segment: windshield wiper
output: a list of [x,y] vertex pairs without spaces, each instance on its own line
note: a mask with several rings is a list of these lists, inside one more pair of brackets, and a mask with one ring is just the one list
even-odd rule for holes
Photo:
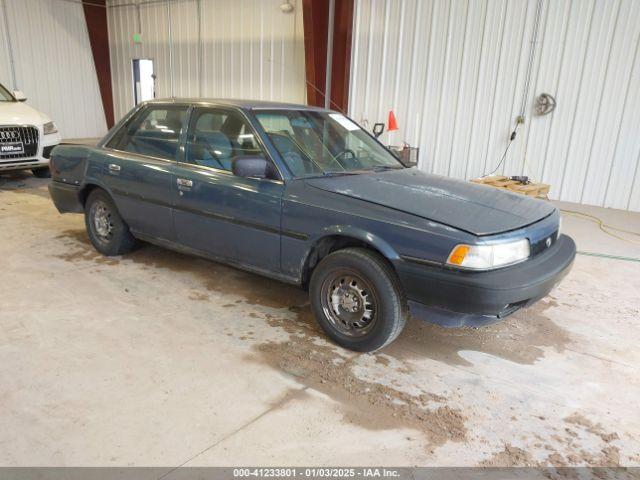
[[332,177],[352,175],[359,175],[373,172],[377,172],[389,170],[397,170],[402,169],[402,167],[382,166],[383,165],[370,168],[353,170],[333,171],[325,171],[316,175],[304,176],[304,178],[311,178]]
[[380,166],[376,166],[370,169],[372,171],[377,172],[389,170],[398,170],[403,168],[404,167],[400,167],[385,165],[378,165]]
[[352,170],[348,171],[344,170],[346,171],[327,171],[323,172],[323,176],[334,176],[353,175],[357,175],[363,173],[363,171],[361,170]]
[[326,171],[313,175],[306,175],[302,177],[308,179],[313,178],[332,177],[352,175],[356,175],[361,174],[367,172],[362,170],[352,170],[350,171]]

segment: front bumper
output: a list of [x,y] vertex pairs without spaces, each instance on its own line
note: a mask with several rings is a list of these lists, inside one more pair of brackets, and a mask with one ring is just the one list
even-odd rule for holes
[[530,306],[548,294],[570,270],[576,253],[575,243],[569,236],[561,235],[554,245],[546,251],[527,261],[513,266],[491,271],[481,272],[460,271],[430,266],[403,261],[397,269],[408,299],[410,311],[415,317],[446,326],[481,326],[495,322],[524,307]]
[[38,149],[35,155],[27,157],[17,158],[3,158],[0,155],[0,172],[42,168],[49,166],[52,151],[61,141],[61,137],[59,133],[43,135],[42,130],[42,126],[37,126],[38,132]]

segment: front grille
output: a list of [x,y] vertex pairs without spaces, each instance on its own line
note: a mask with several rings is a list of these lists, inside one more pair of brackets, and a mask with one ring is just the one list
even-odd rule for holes
[[53,145],[51,146],[47,146],[43,148],[43,152],[42,156],[47,159],[50,159],[52,149],[57,145]]
[[23,153],[5,154],[0,154],[0,163],[4,162],[11,159],[35,157],[38,151],[38,145],[39,137],[37,128],[30,126],[0,126],[0,144],[5,144],[21,142],[23,145]]

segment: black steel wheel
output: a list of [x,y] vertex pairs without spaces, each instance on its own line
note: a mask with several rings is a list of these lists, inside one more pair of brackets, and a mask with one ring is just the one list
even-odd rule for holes
[[346,336],[353,337],[361,337],[366,335],[375,325],[377,318],[378,303],[375,291],[370,284],[354,271],[346,269],[339,269],[334,271],[326,277],[321,287],[323,312],[325,316],[337,330]]
[[407,311],[405,296],[395,272],[385,259],[375,252],[360,248],[349,248],[334,252],[323,259],[313,271],[310,286],[310,299],[317,321],[330,338],[340,345],[351,350],[366,352],[378,350],[393,341],[399,334],[406,323]]

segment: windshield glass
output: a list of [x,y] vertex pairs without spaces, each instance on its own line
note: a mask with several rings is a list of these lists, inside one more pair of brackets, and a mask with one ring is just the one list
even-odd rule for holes
[[331,112],[300,110],[261,110],[255,113],[257,118],[293,175],[297,177],[303,177],[336,174],[348,174],[381,169],[399,169],[404,167],[392,154],[357,125],[342,114]]
[[1,84],[0,85],[0,102],[10,102],[14,101],[13,97],[5,87]]

